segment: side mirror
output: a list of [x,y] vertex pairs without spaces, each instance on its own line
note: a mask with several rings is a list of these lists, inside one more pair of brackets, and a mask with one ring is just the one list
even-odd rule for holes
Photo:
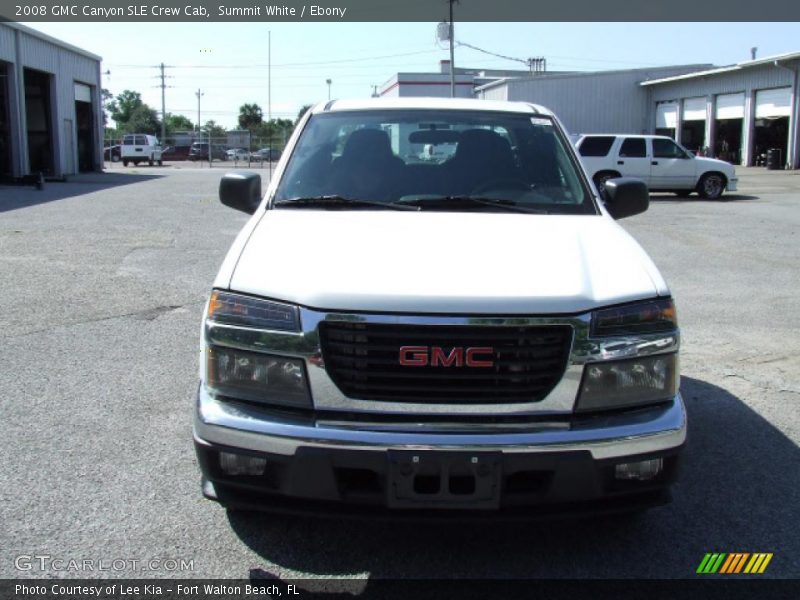
[[235,172],[224,175],[220,182],[219,191],[219,195],[221,203],[227,206],[244,212],[248,214],[253,214],[258,207],[262,199],[261,186],[261,178],[258,174],[247,172]]
[[644,181],[634,178],[624,178],[609,179],[605,183],[605,206],[612,217],[617,220],[645,212],[649,206],[649,191]]

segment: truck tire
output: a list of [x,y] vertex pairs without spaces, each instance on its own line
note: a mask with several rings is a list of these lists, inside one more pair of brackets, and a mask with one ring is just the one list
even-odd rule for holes
[[148,162],[151,167],[154,165],[154,161],[152,157],[151,157]]
[[157,162],[158,166],[163,166],[163,162],[162,160],[158,160]]
[[714,172],[703,174],[697,185],[697,192],[702,198],[714,200],[719,198],[722,194],[727,183],[724,176],[720,173]]
[[127,159],[123,159],[123,166],[127,167],[128,166],[129,162]]
[[116,155],[112,154],[110,159],[112,163],[118,162],[120,161],[120,157]]
[[594,174],[593,180],[598,191],[602,196],[605,192],[605,182],[610,179],[620,177],[620,174],[615,172],[609,171],[602,171]]

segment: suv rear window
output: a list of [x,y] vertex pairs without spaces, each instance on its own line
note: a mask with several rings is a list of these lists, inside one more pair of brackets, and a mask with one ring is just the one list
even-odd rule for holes
[[614,136],[588,136],[583,139],[579,147],[579,151],[582,156],[593,157],[603,157],[607,155],[610,150],[615,138]]
[[646,144],[644,138],[626,138],[623,143],[620,149],[619,154],[620,157],[646,157]]

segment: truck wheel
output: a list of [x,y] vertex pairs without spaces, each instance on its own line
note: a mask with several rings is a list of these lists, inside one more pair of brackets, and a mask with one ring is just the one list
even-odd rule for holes
[[127,167],[129,163],[129,162],[130,161],[126,160],[121,161],[123,162],[123,166]]
[[114,163],[118,162],[120,161],[120,157],[116,155],[112,155],[111,158],[111,162]]
[[697,186],[697,190],[700,196],[705,199],[718,199],[722,194],[725,188],[726,182],[724,176],[718,173],[706,173],[701,178]]
[[615,178],[621,176],[617,173],[611,172],[600,172],[594,175],[593,180],[598,191],[603,197],[605,193],[605,183],[610,179]]
[[149,166],[153,167],[152,166],[154,165],[154,162],[152,158],[150,158],[148,162]]
[[157,166],[163,166],[163,162],[162,160],[158,160],[157,164],[159,165]]

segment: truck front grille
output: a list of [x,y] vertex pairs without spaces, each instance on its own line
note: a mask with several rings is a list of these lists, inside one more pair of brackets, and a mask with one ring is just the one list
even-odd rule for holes
[[[321,345],[325,367],[330,377],[344,395],[356,399],[401,402],[458,404],[492,404],[536,402],[545,398],[561,379],[567,365],[572,338],[572,328],[567,325],[543,326],[428,326],[325,321],[319,325]],[[478,356],[482,363],[491,362],[492,366],[469,366],[466,362],[467,348],[492,348],[491,353],[483,349]],[[415,348],[403,355],[427,363],[423,366],[406,366],[399,363],[403,346]],[[438,361],[431,361],[432,354],[438,354]]]

